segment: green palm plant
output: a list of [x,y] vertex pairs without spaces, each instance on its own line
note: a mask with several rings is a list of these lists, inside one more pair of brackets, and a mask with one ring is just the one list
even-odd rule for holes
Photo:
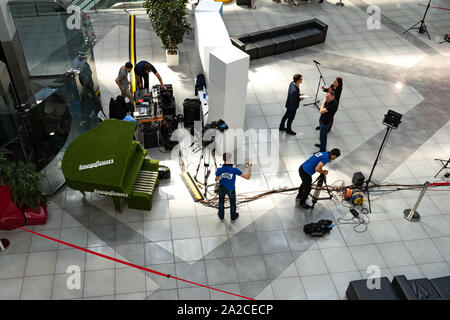
[[27,163],[20,161],[12,164],[12,169],[8,180],[11,191],[11,199],[19,208],[24,209],[28,207],[36,211],[41,205],[46,205],[46,201],[42,193],[42,181],[41,183],[42,175],[38,172],[34,163]]
[[12,163],[10,160],[11,153],[8,149],[4,148],[0,148],[0,186],[6,184],[12,171]]
[[186,5],[189,0],[146,0],[143,4],[143,8],[146,8],[154,30],[157,35],[161,40],[164,48],[168,50],[169,54],[174,54],[178,44],[182,42],[185,33],[189,33],[192,31],[187,16]]

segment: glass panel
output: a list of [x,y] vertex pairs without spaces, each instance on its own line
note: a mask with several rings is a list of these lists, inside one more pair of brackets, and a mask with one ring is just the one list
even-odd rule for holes
[[[85,40],[82,29],[68,29],[67,25],[67,21],[70,16],[66,13],[65,9],[56,4],[51,2],[34,2],[35,11],[35,15],[20,15],[16,14],[13,19],[24,54],[31,77],[36,77],[56,75],[61,75],[70,69],[72,61],[74,60]],[[10,6],[11,10],[15,10],[23,3],[12,3]]]
[[24,3],[19,3],[15,2],[13,3],[9,3],[9,6],[12,18],[23,17],[28,17],[37,16],[37,10],[36,5],[34,2]]

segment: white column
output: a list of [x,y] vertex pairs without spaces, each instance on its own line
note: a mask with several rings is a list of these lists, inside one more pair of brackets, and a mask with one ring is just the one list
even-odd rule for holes
[[246,101],[249,63],[249,55],[233,46],[212,50],[209,56],[209,85],[208,89],[209,115],[209,121],[214,121],[222,118],[228,125],[230,129],[244,129],[244,125]]

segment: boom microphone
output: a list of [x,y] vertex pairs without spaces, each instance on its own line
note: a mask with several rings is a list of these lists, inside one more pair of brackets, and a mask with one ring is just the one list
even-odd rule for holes
[[313,60],[313,62],[319,65],[322,65],[320,63],[315,60]]

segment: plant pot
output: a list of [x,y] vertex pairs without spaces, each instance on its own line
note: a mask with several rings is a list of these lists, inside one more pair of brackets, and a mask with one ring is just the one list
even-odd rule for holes
[[25,221],[25,225],[43,225],[46,223],[48,216],[47,211],[47,207],[45,206],[41,206],[35,211],[30,208],[26,208],[24,211]]
[[25,223],[24,215],[22,213],[17,207],[10,199],[10,190],[9,185],[0,186],[0,230],[12,230],[23,226]]
[[176,54],[170,55],[172,54],[168,54],[168,50],[166,50],[166,61],[168,66],[178,66],[179,64],[179,57],[178,50],[174,50],[176,51]]

